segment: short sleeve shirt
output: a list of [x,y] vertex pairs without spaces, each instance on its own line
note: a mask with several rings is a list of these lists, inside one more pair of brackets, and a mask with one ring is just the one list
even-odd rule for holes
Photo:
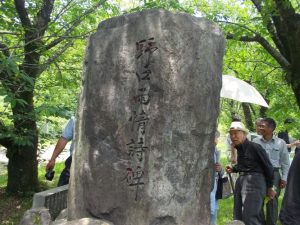
[[73,145],[74,129],[74,118],[72,117],[68,122],[65,127],[61,136],[67,140],[70,141],[72,141],[71,144],[69,151],[70,151],[70,155],[72,155],[73,151]]

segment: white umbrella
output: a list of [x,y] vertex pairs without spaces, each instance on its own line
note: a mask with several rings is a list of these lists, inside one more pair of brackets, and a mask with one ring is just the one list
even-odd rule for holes
[[265,107],[269,107],[267,103],[258,91],[252,86],[244,81],[232,76],[227,75],[223,75],[222,78],[222,85],[221,94],[220,92],[221,97],[232,99],[241,102],[251,103],[260,105]]

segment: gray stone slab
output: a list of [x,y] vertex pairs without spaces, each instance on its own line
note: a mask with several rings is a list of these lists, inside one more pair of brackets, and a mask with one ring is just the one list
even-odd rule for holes
[[235,221],[232,221],[226,225],[245,225],[244,222],[237,220],[233,220]]
[[94,217],[108,220],[117,225],[209,225],[210,210],[209,197],[213,172],[213,159],[214,137],[218,115],[221,84],[222,62],[224,51],[224,37],[217,25],[207,19],[194,17],[184,13],[173,13],[163,10],[146,10],[144,11],[113,18],[100,23],[97,32],[90,37],[86,55],[82,90],[77,111],[75,138],[75,154],[71,170],[70,196],[68,204],[68,219],[76,219],[84,217]]
[[51,215],[52,220],[54,220],[59,214],[63,209],[67,208],[68,187],[68,185],[63,185],[65,186],[58,187],[41,192],[35,194],[33,200],[33,204],[32,209],[43,207],[48,208]]
[[50,224],[51,225],[114,225],[114,224],[104,220],[95,219],[91,218],[83,218],[81,219],[69,221],[62,221],[64,220],[59,221],[55,221]]

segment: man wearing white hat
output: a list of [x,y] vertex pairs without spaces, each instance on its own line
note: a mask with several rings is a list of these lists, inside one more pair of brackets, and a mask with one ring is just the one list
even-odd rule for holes
[[259,144],[254,143],[246,139],[248,132],[243,123],[239,122],[232,122],[229,132],[234,146],[237,150],[237,164],[232,167],[228,166],[226,169],[228,173],[234,172],[239,173],[239,177],[236,182],[234,197],[234,219],[243,221],[247,225],[263,225],[263,219],[261,215],[261,209],[266,193],[269,198],[273,199],[276,193],[272,188],[273,186],[273,167],[266,153]]

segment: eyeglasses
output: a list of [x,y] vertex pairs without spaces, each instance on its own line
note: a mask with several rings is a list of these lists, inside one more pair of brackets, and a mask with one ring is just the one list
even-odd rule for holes
[[268,128],[270,127],[265,124],[260,124],[256,126],[259,128]]

